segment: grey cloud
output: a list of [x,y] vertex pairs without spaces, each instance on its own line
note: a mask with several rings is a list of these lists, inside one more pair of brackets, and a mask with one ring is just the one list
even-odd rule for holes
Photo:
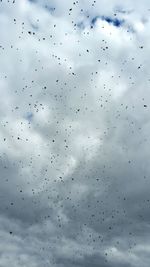
[[[149,24],[148,1],[137,1],[136,7],[134,1],[128,1],[124,4],[118,1],[103,1],[97,2],[83,1],[72,3],[68,0],[62,1],[30,1],[24,0],[13,3],[1,1],[0,21],[2,26],[1,31],[1,39],[0,90],[1,94],[0,105],[1,128],[0,135],[0,174],[1,179],[0,194],[0,233],[2,241],[0,247],[0,266],[5,267],[29,266],[33,267],[44,266],[67,266],[134,267],[149,266],[149,146],[149,62],[148,58],[149,50]],[[90,21],[97,16],[101,16],[91,29]],[[120,27],[116,27],[115,22],[126,21]],[[129,24],[134,31],[128,31]],[[103,18],[113,18],[111,22]],[[131,12],[122,12],[126,10]]]

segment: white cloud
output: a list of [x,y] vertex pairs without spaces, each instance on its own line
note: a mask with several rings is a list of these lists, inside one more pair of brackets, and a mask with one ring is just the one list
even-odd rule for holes
[[[149,221],[149,129],[149,80],[149,1],[127,1],[123,3],[119,0],[83,1],[72,3],[68,0],[62,1],[25,1],[1,2],[0,20],[1,26],[0,32],[1,36],[0,51],[1,60],[0,69],[0,111],[1,127],[0,136],[1,184],[0,195],[1,199],[0,232],[3,242],[0,248],[1,257],[0,266],[62,266],[97,266],[112,267],[139,266],[148,267],[149,255],[143,251],[149,249],[149,242],[146,237],[148,232],[148,228],[143,226]],[[118,28],[114,20],[125,21]],[[91,26],[91,20],[97,16],[100,18]],[[142,245],[146,238],[147,246]],[[84,27],[81,27],[78,23],[83,23]]]

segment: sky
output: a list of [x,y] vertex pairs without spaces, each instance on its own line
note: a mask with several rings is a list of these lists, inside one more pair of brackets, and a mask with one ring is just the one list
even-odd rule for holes
[[88,0],[54,0],[1,0],[0,7],[0,168],[0,267],[97,267],[149,267],[150,261],[150,134],[150,75],[149,71],[150,37],[150,4],[148,0],[139,1],[101,0],[94,1]]

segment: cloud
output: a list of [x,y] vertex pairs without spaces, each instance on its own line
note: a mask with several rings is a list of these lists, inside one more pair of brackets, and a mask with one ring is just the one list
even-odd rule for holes
[[123,5],[120,0],[104,1],[75,1],[71,4],[69,0],[62,1],[32,1],[25,0],[17,1],[1,2],[0,21],[2,26],[0,32],[1,36],[0,53],[1,57],[0,72],[0,118],[1,122],[0,141],[0,170],[1,176],[0,199],[0,233],[2,241],[0,248],[0,266],[46,266],[69,266],[142,267],[149,267],[149,184],[149,132],[150,128],[149,117],[149,53],[149,14],[148,1],[137,1],[136,8],[134,1],[127,1]]

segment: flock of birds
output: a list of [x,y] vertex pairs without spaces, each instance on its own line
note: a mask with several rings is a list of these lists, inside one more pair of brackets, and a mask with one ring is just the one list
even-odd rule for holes
[[[8,1],[1,1],[2,10],[7,15],[5,8],[10,16],[7,20],[0,19],[6,28],[2,30],[2,37],[0,46],[1,68],[0,66],[1,93],[5,100],[1,99],[1,184],[0,195],[2,202],[0,213],[11,219],[19,220],[25,224],[27,236],[31,235],[28,229],[35,225],[46,225],[39,234],[39,240],[43,234],[46,241],[38,252],[42,260],[44,266],[54,266],[64,261],[65,256],[60,256],[59,260],[48,255],[48,251],[56,248],[58,243],[61,243],[64,237],[69,240],[74,240],[81,245],[83,236],[85,248],[92,254],[97,255],[97,251],[107,247],[109,242],[119,249],[122,244],[120,236],[128,236],[130,254],[138,243],[137,230],[134,226],[134,219],[131,214],[133,210],[128,207],[132,204],[132,193],[127,189],[135,178],[135,161],[139,162],[138,155],[132,154],[134,147],[145,148],[148,144],[148,138],[142,124],[143,115],[148,121],[148,109],[147,90],[145,93],[138,91],[138,99],[134,99],[136,87],[140,87],[142,75],[145,77],[144,86],[150,82],[143,57],[145,47],[140,38],[135,42],[134,31],[124,19],[121,12],[114,12],[110,15],[96,15],[97,1],[91,1],[91,13],[81,6],[80,1],[70,2],[70,6],[65,12],[65,18],[57,15],[57,8],[49,5],[47,1],[42,7],[44,1],[38,1],[39,9],[36,9],[37,1]],[[140,222],[145,220],[145,210],[149,202],[148,194],[145,198],[139,201],[138,217]],[[69,266],[80,266],[76,259],[86,255],[86,250],[76,249],[72,244],[72,260]],[[104,249],[100,265],[93,266],[108,266],[113,251],[108,252]],[[148,186],[147,175],[142,168],[143,174],[141,180],[137,178],[137,184],[143,183]],[[18,14],[18,6],[22,7],[23,2],[28,3],[29,8],[24,15],[24,8]],[[13,240],[17,235],[17,231],[9,227],[8,232]],[[47,230],[47,224],[53,224],[54,234]],[[137,116],[138,111],[142,114],[142,118]],[[93,263],[89,261],[84,266]],[[49,264],[45,259],[49,259]]]

